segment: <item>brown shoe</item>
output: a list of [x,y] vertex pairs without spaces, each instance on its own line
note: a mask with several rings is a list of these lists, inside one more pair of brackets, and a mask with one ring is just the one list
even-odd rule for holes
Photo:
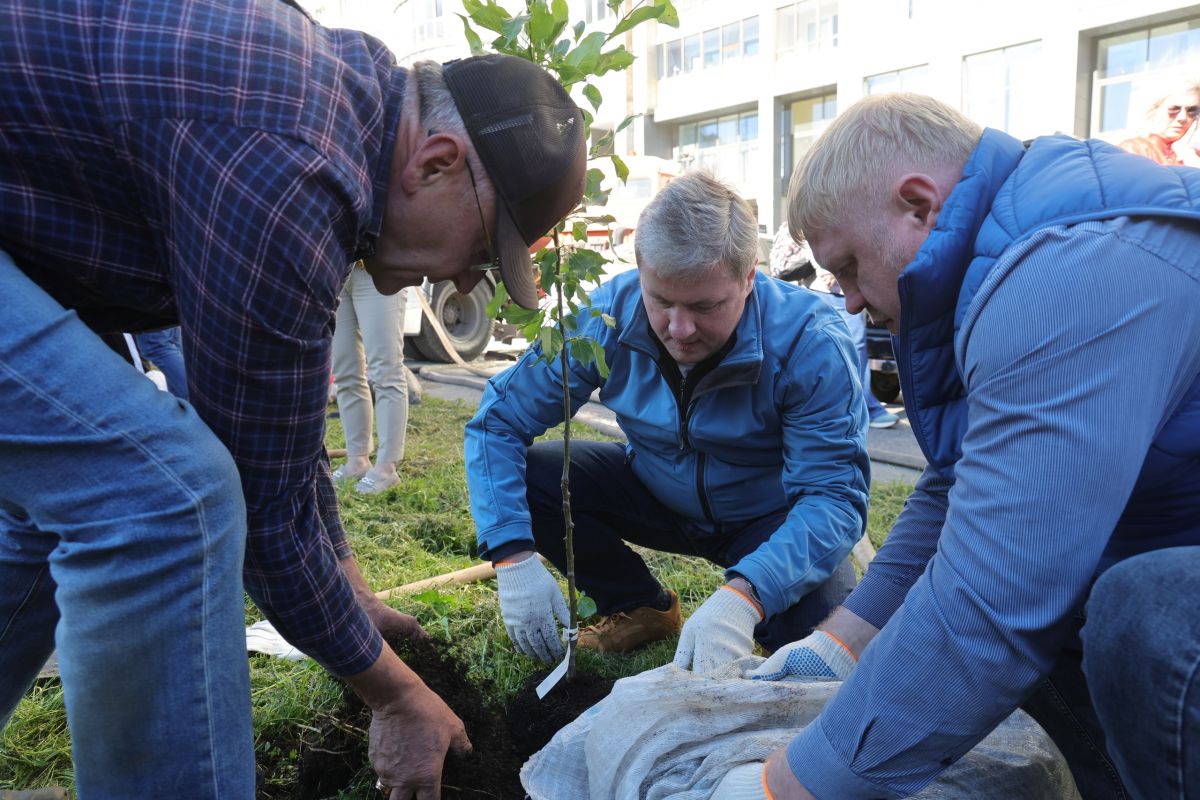
[[619,612],[606,617],[598,624],[583,628],[579,634],[578,647],[603,652],[628,652],[644,646],[679,634],[682,624],[679,601],[676,594],[670,590],[666,590],[672,602],[668,610],[661,611],[649,606],[638,607],[627,612]]

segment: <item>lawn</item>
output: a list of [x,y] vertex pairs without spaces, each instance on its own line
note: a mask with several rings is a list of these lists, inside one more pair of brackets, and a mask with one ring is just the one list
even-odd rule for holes
[[[478,563],[463,469],[462,430],[474,408],[427,397],[411,409],[401,486],[377,496],[358,495],[350,488],[339,489],[343,520],[364,576],[377,589],[390,588]],[[469,668],[469,675],[502,708],[540,664],[515,653],[502,629],[494,581],[394,598],[391,605],[419,618],[424,627]],[[295,777],[295,753],[277,743],[294,739],[298,729],[313,730],[341,704],[342,687],[311,662],[291,662],[254,654],[250,658],[255,739],[259,760],[273,763],[269,780],[283,791]],[[73,784],[61,685],[52,679],[37,682],[0,736],[0,789]],[[648,563],[664,583],[678,592],[686,614],[699,605],[723,579],[720,569],[695,559],[645,552]],[[675,642],[664,642],[631,655],[580,654],[579,669],[615,679],[669,662]],[[879,547],[911,488],[901,484],[881,484],[874,488],[869,523],[869,538]],[[345,796],[365,798],[374,779],[365,769]],[[339,420],[330,418],[326,442],[331,448],[344,446]],[[611,438],[576,424],[572,434],[580,438]],[[262,619],[258,611],[247,601],[247,624]],[[549,433],[546,438],[561,438],[561,429]]]

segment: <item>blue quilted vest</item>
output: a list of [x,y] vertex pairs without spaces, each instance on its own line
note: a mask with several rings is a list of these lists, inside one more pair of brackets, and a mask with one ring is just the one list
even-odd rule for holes
[[[987,129],[965,166],[962,176],[939,215],[935,229],[898,279],[902,317],[895,345],[907,415],[920,446],[930,464],[951,478],[961,453],[967,422],[966,393],[954,354],[954,339],[973,298],[1000,256],[1011,247],[1044,227],[1133,215],[1200,220],[1200,170],[1163,167],[1103,143],[1058,136],[1038,138],[1029,147],[1001,132]],[[1200,543],[1200,380],[1155,441],[1109,547],[1108,563],[1136,552],[1174,544]],[[1169,519],[1170,541],[1162,541],[1162,520]]]

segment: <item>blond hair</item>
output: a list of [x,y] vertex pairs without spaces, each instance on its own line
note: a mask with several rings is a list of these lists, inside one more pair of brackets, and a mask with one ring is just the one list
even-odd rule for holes
[[910,171],[940,171],[952,166],[961,168],[981,137],[983,128],[958,111],[931,97],[910,93],[891,93],[865,97],[840,114],[799,162],[791,178],[788,195],[788,223],[793,236],[832,225],[847,207],[861,204],[869,198],[882,196],[895,177]]

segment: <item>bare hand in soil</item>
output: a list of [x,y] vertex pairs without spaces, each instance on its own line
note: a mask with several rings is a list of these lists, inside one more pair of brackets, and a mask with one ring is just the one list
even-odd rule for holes
[[372,715],[369,736],[369,756],[372,766],[384,787],[384,796],[391,800],[438,800],[441,795],[441,779],[445,757],[449,750],[459,755],[473,750],[462,721],[434,692],[421,684],[418,688],[406,695],[398,707],[377,710]]
[[417,641],[426,640],[430,637],[415,617],[400,612],[380,602],[379,602],[365,609],[368,616],[378,629],[385,639],[407,639]]

